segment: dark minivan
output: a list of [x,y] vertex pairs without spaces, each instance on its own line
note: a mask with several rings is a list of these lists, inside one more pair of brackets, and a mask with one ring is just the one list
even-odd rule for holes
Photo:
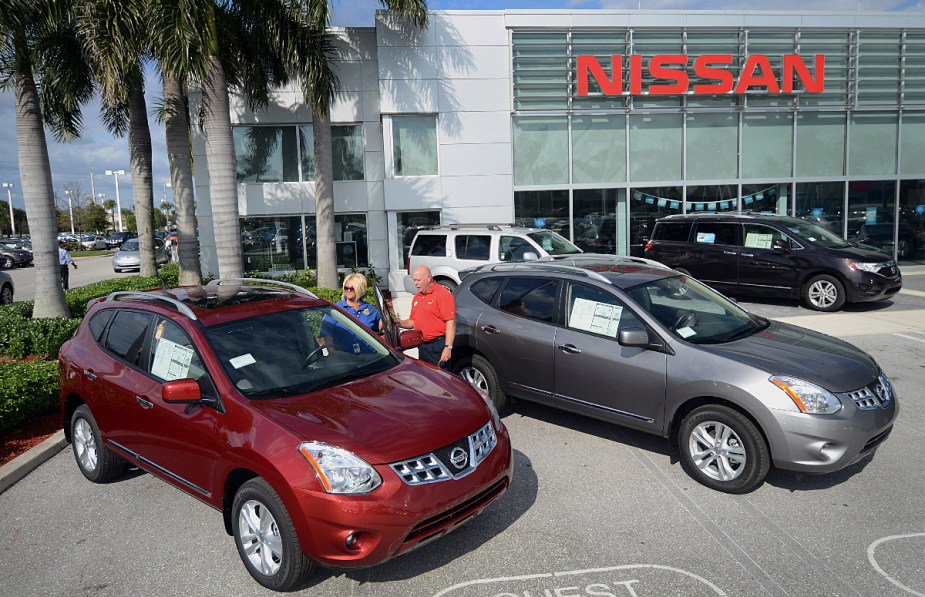
[[659,219],[645,248],[645,256],[694,277],[727,294],[801,299],[808,308],[823,311],[837,311],[847,302],[875,301],[890,298],[902,288],[902,277],[894,259],[879,249],[852,244],[819,226],[798,218],[768,214],[711,213],[675,215]]

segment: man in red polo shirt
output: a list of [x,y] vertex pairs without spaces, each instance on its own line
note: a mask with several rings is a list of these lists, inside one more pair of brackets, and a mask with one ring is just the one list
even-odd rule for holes
[[410,318],[399,321],[399,326],[403,328],[415,328],[422,332],[424,341],[418,348],[420,360],[445,368],[449,362],[452,355],[452,346],[455,335],[455,301],[453,295],[444,287],[434,281],[430,269],[425,266],[419,266],[413,271],[412,278],[418,293],[413,297]]

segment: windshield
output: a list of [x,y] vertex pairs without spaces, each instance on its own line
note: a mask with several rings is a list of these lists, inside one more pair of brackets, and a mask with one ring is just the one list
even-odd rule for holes
[[731,301],[687,275],[660,279],[626,289],[629,295],[675,336],[696,344],[722,343],[744,338],[766,328],[769,324],[767,320],[750,314]]
[[560,235],[550,230],[541,230],[528,233],[528,236],[550,255],[556,255],[575,254],[583,252],[579,248]]
[[845,248],[852,245],[839,236],[818,225],[808,222],[804,222],[797,220],[789,220],[783,223],[788,230],[802,240],[814,245],[829,248]]
[[263,315],[208,328],[205,335],[232,383],[248,398],[274,398],[287,395],[304,393],[340,384],[391,368],[398,363],[398,357],[367,330],[334,307],[326,306]]
[[139,241],[136,239],[130,239],[125,241],[124,241],[120,247],[120,251],[139,251]]

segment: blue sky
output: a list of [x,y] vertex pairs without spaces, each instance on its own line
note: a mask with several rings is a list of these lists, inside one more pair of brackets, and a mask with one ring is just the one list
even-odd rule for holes
[[[776,10],[831,11],[925,11],[925,0],[628,0],[432,0],[427,5],[432,10],[568,9],[717,10],[759,10],[771,8]],[[95,191],[115,199],[114,177],[104,175],[104,171],[124,169],[128,174],[119,177],[120,194],[123,206],[131,206],[132,195],[129,158],[126,138],[115,138],[104,129],[99,120],[97,103],[93,102],[84,109],[84,135],[71,143],[56,143],[51,135],[46,133],[55,190],[62,196],[65,185],[77,181],[85,194],[91,190],[90,173],[94,173]],[[0,91],[0,182],[13,182],[13,206],[22,209],[23,205],[18,165],[13,94]],[[334,26],[372,26],[374,11],[382,6],[377,0],[331,0],[334,11]],[[150,117],[154,162],[154,200],[159,203],[169,176],[163,128]],[[150,80],[147,94],[149,111],[160,96],[159,82]],[[0,198],[6,201],[5,189],[0,189]],[[168,200],[172,201],[172,196],[167,188]]]

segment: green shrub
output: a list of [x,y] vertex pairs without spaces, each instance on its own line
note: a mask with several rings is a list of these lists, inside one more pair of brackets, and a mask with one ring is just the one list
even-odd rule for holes
[[25,422],[38,418],[54,411],[59,404],[58,389],[58,361],[27,361],[23,362],[0,363],[0,435],[16,428]]

